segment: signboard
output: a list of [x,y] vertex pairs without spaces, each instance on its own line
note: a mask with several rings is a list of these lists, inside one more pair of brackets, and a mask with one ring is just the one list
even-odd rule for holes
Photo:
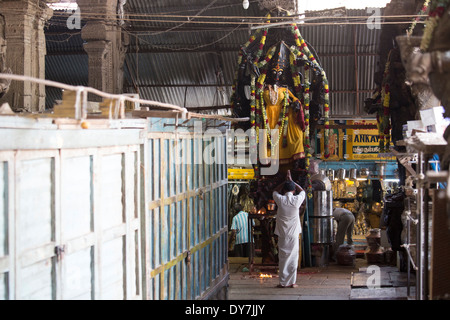
[[320,152],[320,159],[325,160],[334,161],[347,160],[351,161],[362,160],[395,160],[395,157],[380,157],[379,150],[379,137],[376,120],[362,120],[360,121],[346,120],[330,122],[329,140],[328,145],[330,155],[326,160],[323,154],[324,146],[324,128],[319,129],[316,136],[316,145],[319,146],[318,155]]
[[[328,146],[330,155],[327,160],[334,161],[338,161],[343,159],[344,154],[344,150],[343,146],[344,146],[343,140],[345,139],[345,135],[344,130],[335,128],[329,130],[329,141]],[[321,129],[317,135],[317,139],[320,140],[320,150],[322,150],[321,155],[321,159],[324,159],[323,151],[324,149],[324,129]]]
[[[378,129],[359,129],[346,129],[347,139],[346,148],[346,152],[347,156],[346,160],[387,160],[394,159],[394,157],[380,157],[379,152],[380,152],[379,143],[379,136]],[[376,120],[365,120],[361,121],[347,121],[347,125],[375,125],[377,124]]]

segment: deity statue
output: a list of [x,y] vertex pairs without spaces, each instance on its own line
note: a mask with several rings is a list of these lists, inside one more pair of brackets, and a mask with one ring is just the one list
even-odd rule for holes
[[278,139],[273,140],[267,136],[264,138],[269,139],[268,151],[268,156],[276,148],[278,148],[278,158],[281,164],[285,164],[305,157],[304,146],[304,140],[305,122],[303,106],[298,98],[289,90],[289,79],[293,79],[289,67],[289,48],[282,40],[278,45],[270,64],[266,82],[263,87],[262,96],[260,100],[264,124],[263,128],[269,130],[278,129]]
[[[299,183],[308,190],[308,196],[312,196],[312,186],[310,182],[310,159],[315,151],[315,139],[311,139],[311,133],[314,134],[318,121],[323,120],[324,130],[324,149],[319,151],[325,158],[329,158],[329,121],[330,105],[328,80],[316,52],[302,36],[296,24],[292,24],[288,26],[268,28],[257,28],[244,45],[240,48],[230,102],[234,116],[240,118],[248,117],[250,121],[233,124],[235,129],[243,129],[249,132],[249,150],[256,178],[264,177],[260,182],[277,180],[277,175],[290,170]],[[271,12],[266,16],[268,23],[272,17]],[[283,16],[279,11],[277,16]]]

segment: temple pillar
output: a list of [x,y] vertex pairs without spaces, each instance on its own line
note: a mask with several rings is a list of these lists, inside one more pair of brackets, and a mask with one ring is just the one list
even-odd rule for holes
[[[5,66],[10,68],[13,74],[28,76],[36,78],[45,79],[45,66],[46,44],[44,30],[45,23],[51,18],[53,12],[42,0],[2,0],[0,8],[0,13],[3,17],[5,25],[4,28],[4,41],[6,41]],[[42,112],[45,108],[45,85],[28,82],[12,81],[8,91],[1,100],[0,104],[4,102],[8,102],[12,109],[17,112]]]
[[[95,1],[89,0],[78,0],[77,2],[81,13],[81,17],[86,16],[87,23],[82,30],[82,37],[85,42],[84,49],[88,53],[89,69],[89,75],[88,84],[89,86],[107,93],[119,94],[123,92],[123,68],[126,49],[128,42],[128,35],[121,30],[120,23],[120,19],[117,14],[123,8],[118,0],[99,0]],[[97,96],[90,96],[89,100],[94,101],[98,101],[102,99]]]

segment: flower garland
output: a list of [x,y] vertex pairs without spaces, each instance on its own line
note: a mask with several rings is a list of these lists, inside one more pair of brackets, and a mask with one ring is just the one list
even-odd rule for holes
[[420,16],[425,14],[428,9],[428,7],[430,0],[425,0],[420,11],[419,12],[417,17],[415,18],[406,32],[408,36],[411,36],[415,27],[417,23],[420,19]]
[[434,31],[438,25],[440,20],[444,13],[446,8],[450,4],[450,0],[438,0],[440,1],[433,2],[431,7],[428,18],[427,18],[423,36],[421,42],[420,49],[423,51],[427,51],[431,42],[433,35]]
[[379,152],[384,153],[389,152],[390,144],[390,132],[391,128],[390,117],[390,95],[389,78],[391,50],[388,55],[388,56],[383,75],[381,97],[382,105],[382,109],[377,115],[377,123],[379,134]]
[[327,159],[330,155],[328,147],[329,135],[329,116],[330,106],[329,89],[329,85],[328,80],[324,71],[322,69],[321,74],[323,79],[324,89],[324,128],[325,126],[324,135],[324,141],[325,145],[324,156]]
[[242,62],[243,57],[243,53],[246,48],[248,48],[249,45],[254,42],[258,33],[261,32],[261,29],[258,29],[255,34],[251,36],[247,42],[242,46],[238,54],[237,63],[237,67],[234,74],[234,80],[232,86],[232,93],[230,101],[231,101],[231,106],[233,109],[234,105],[234,98],[236,94],[236,84],[238,79],[239,69],[240,66]]
[[[256,143],[258,143],[259,137],[259,125],[256,125],[259,123],[258,118],[260,116],[257,112],[257,105],[256,107],[257,100],[255,94],[256,88],[255,86],[256,76],[252,73],[251,80],[251,127],[256,130],[252,130],[252,134],[256,134]],[[263,32],[255,59],[254,64],[259,68],[265,66],[269,60],[267,58],[260,63],[259,64],[259,60],[262,54],[266,39],[268,30],[266,27]],[[254,147],[256,148],[256,144]]]
[[[320,66],[301,35],[299,30],[296,24],[291,24],[291,31],[295,37],[296,46],[291,46],[291,51],[296,56],[300,58],[306,62],[305,71],[305,85],[303,98],[305,111],[305,142],[306,164],[308,188],[307,193],[310,199],[312,196],[312,186],[310,178],[311,178],[309,171],[311,154],[310,129],[309,123],[310,117],[309,109],[310,103],[310,67],[313,66],[321,70],[321,75],[324,87],[324,128],[325,126],[324,135],[324,144],[325,148],[323,157],[328,158],[330,154],[329,151],[329,113],[330,109],[329,96],[329,87],[328,80],[324,71]],[[294,80],[294,84],[296,85],[298,80]]]
[[[291,47],[292,52],[303,60],[306,61],[309,66],[313,66],[321,70],[321,75],[323,80],[325,96],[324,97],[325,102],[324,107],[325,141],[325,148],[324,153],[325,159],[329,157],[328,143],[329,133],[329,113],[330,109],[329,96],[329,87],[328,80],[324,71],[317,62],[314,56],[309,49],[306,43],[300,33],[298,28],[296,24],[292,24],[291,30],[294,35],[296,43],[297,48]],[[306,134],[305,139],[306,139],[305,143],[308,147],[307,151],[309,154],[309,147],[310,143],[309,138],[309,104],[310,100],[309,93],[309,88],[310,84],[308,79],[307,81],[305,77],[305,90],[304,94],[305,106],[305,121],[308,124],[305,131]]]
[[[329,137],[329,87],[328,80],[324,71],[320,66],[301,35],[296,24],[292,24],[291,31],[295,39],[295,45],[290,47],[290,64],[296,97],[303,102],[305,122],[305,130],[304,145],[306,157],[306,165],[308,188],[308,197],[312,198],[312,192],[311,177],[309,171],[311,154],[310,129],[310,86],[311,68],[320,70],[324,91],[324,120],[325,124],[324,139],[325,146],[324,155],[325,159],[329,157],[328,141]],[[284,103],[283,110],[280,114],[277,124],[280,131],[277,141],[272,141],[270,134],[268,119],[263,97],[264,86],[268,70],[268,64],[271,60],[276,50],[276,46],[271,47],[267,52],[264,60],[260,60],[263,54],[268,28],[265,28],[263,32],[255,58],[253,62],[254,67],[259,68],[260,76],[256,79],[256,75],[252,74],[250,82],[251,94],[250,93],[251,112],[250,116],[251,128],[251,137],[250,146],[252,154],[257,155],[256,149],[259,142],[259,132],[262,127],[266,129],[267,139],[272,151],[282,140],[283,146],[287,145],[287,130],[289,122],[288,116],[289,92],[287,88],[284,92]],[[248,46],[255,41],[261,29],[258,29],[241,49],[238,56],[238,67],[235,73],[235,80],[232,87],[232,108],[236,91],[236,86],[239,70],[243,57],[243,53]],[[302,86],[300,75],[297,64],[297,59],[305,61],[305,74],[304,85]],[[255,175],[259,177],[259,168],[255,165]],[[270,18],[270,14],[266,16]]]
[[[250,109],[251,107],[250,118],[251,128],[254,128],[256,120],[255,109],[255,102],[254,104],[255,96],[255,78],[256,77],[252,76],[250,82],[250,103],[251,101]],[[257,136],[255,130],[251,130],[250,133],[249,147],[250,147],[252,158],[252,162],[257,162],[257,158],[253,158],[253,155],[257,155],[256,150],[257,152]],[[256,37],[260,30],[257,30],[256,34],[251,36],[249,41],[244,46],[246,49],[251,43],[255,41]],[[242,59],[242,50],[240,53],[240,59],[238,59],[238,66],[240,66]],[[234,84],[237,82],[237,76],[238,71],[237,70],[235,78]],[[233,90],[232,97],[235,93],[235,86],[233,83]],[[257,166],[254,171],[258,171]],[[232,106],[233,108],[233,103]]]
[[[254,42],[261,31],[263,32],[259,48],[256,59],[256,61],[259,61],[259,58],[262,53],[263,46],[264,46],[268,30],[268,28],[264,28],[266,29],[257,29],[254,34],[252,34],[248,40],[240,49],[238,55],[237,62],[237,66],[234,73],[234,80],[232,85],[231,104],[230,102],[232,109],[234,106],[234,99],[236,92],[236,84],[238,79],[239,69],[240,66],[242,62],[243,56],[243,52]],[[266,18],[270,19],[270,14],[267,14]],[[267,21],[270,22],[270,20]]]
[[268,124],[268,120],[263,98],[264,83],[267,76],[267,63],[271,60],[276,49],[276,46],[273,46],[268,52],[265,59],[262,62],[257,64],[257,68],[261,68],[261,73],[256,85],[256,94],[255,101],[256,99],[255,112],[256,124],[257,140],[259,137],[259,132],[261,121],[266,129],[266,134],[268,137],[268,141],[272,149],[273,148],[278,145],[279,141],[282,136],[286,139],[287,131],[287,127],[288,119],[286,113],[288,101],[288,96],[287,92],[285,92],[283,113],[281,113],[277,124],[280,129],[281,133],[278,137],[278,141],[276,143],[272,143]]
[[[252,163],[256,163],[255,168],[254,166],[256,176],[259,176],[259,168],[257,165],[258,161],[257,152],[257,146],[259,139],[259,122],[260,115],[257,110],[256,101],[256,76],[252,73],[250,81],[250,123],[251,125],[249,146],[250,148],[250,154],[252,158]],[[237,82],[239,67],[242,62],[242,53],[249,45],[255,41],[257,36],[262,31],[259,28],[250,38],[244,45],[241,49],[239,53],[238,60],[238,67],[235,73],[235,77],[232,88],[232,101],[231,106],[233,107],[234,96],[236,91],[235,84]],[[257,53],[255,59],[254,64],[258,67],[264,66],[267,62],[266,60],[259,62],[260,57],[261,57],[267,36],[268,28],[262,30],[263,33],[261,37]],[[266,18],[270,18],[270,14],[268,14]]]
[[390,144],[390,129],[391,131],[390,116],[389,118],[390,112],[389,108],[390,104],[390,97],[389,86],[390,85],[386,84],[383,91],[384,95],[383,104],[382,119],[383,119],[381,128],[382,132],[380,138],[380,152],[382,153],[389,152]]
[[300,72],[297,69],[297,62],[295,54],[291,51],[290,58],[291,72],[293,76],[294,87],[297,98],[301,98],[302,88],[300,76]]
[[279,129],[279,133],[278,138],[275,142],[272,141],[271,136],[269,122],[266,109],[264,103],[262,91],[260,94],[260,106],[262,111],[264,127],[266,131],[267,138],[271,148],[271,154],[273,154],[274,148],[277,147],[282,136],[284,137],[287,132],[288,121],[287,113],[288,97],[288,93],[286,88],[284,95],[284,101],[283,112],[280,112],[279,119],[277,125]]

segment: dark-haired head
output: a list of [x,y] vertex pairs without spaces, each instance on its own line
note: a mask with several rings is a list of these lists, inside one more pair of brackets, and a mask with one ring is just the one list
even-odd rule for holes
[[294,182],[292,181],[286,181],[284,185],[284,191],[287,192],[291,192],[295,191],[296,187]]

